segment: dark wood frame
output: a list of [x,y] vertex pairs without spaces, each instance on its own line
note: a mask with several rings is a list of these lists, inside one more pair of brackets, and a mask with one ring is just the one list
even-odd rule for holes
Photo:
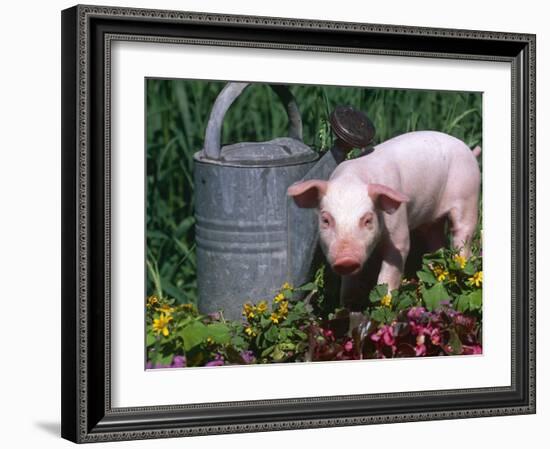
[[[153,438],[219,433],[243,432],[535,413],[535,35],[522,34],[349,23],[90,6],[76,6],[62,12],[62,437],[77,442],[85,442]],[[303,50],[503,61],[510,62],[512,69],[512,274],[512,385],[507,387],[271,400],[208,404],[115,408],[110,405],[110,114],[110,43],[114,40],[130,40]]]

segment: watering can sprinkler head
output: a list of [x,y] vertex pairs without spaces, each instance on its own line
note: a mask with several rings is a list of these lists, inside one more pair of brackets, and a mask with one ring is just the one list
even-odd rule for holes
[[367,116],[362,112],[350,106],[337,106],[330,115],[329,120],[333,131],[336,137],[334,148],[340,154],[334,156],[340,158],[345,159],[346,154],[354,148],[365,149],[373,140],[375,133],[375,127]]

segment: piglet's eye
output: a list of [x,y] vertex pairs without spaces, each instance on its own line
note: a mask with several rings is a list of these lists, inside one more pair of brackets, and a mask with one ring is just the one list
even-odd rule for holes
[[326,228],[330,227],[332,225],[333,221],[333,220],[332,216],[328,213],[327,212],[323,212],[320,217],[322,226]]
[[370,226],[372,223],[373,218],[373,214],[369,212],[362,216],[360,221],[361,225],[366,226]]

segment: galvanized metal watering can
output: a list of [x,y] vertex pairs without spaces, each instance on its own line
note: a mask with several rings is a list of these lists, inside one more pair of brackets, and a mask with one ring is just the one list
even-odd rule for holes
[[337,164],[344,160],[347,151],[354,147],[365,148],[374,137],[374,127],[363,114],[348,107],[339,107],[331,114],[331,125],[337,137],[335,146],[320,159],[318,153],[302,142],[302,119],[295,99],[287,86],[271,85],[285,106],[289,121],[288,137],[281,137],[265,142],[243,142],[221,147],[221,133],[224,116],[231,105],[250,83],[228,83],[216,99],[208,122],[203,150],[194,155],[195,204],[198,298],[200,312],[207,313],[223,310],[225,318],[236,319],[240,318],[242,304],[249,300],[271,299],[285,281],[297,286],[310,280],[313,260],[318,244],[318,219],[315,210],[299,209],[286,194],[287,188],[296,181],[315,178],[327,180]]

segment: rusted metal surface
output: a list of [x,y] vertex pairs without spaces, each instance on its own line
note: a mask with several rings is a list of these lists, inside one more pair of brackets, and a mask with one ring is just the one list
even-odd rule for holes
[[375,127],[366,115],[350,106],[337,106],[330,116],[330,122],[337,139],[338,144],[344,148],[366,148],[372,141],[375,134]]

